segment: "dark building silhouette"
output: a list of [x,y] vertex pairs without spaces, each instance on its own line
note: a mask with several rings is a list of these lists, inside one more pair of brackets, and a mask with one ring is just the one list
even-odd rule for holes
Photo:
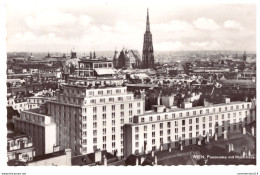
[[154,55],[153,50],[152,35],[150,31],[149,13],[149,12],[148,8],[147,11],[147,16],[146,27],[146,31],[144,35],[143,50],[142,60],[143,68],[154,68]]
[[139,68],[141,64],[140,57],[140,55],[137,50],[128,50],[123,48],[121,52],[119,54],[117,50],[115,50],[113,61],[114,67],[117,68]]

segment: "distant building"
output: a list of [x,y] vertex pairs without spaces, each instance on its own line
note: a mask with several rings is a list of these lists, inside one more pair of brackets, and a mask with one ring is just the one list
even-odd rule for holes
[[25,162],[32,160],[34,155],[35,155],[32,139],[28,134],[25,134],[17,132],[18,133],[8,133],[7,136],[7,153],[8,161],[14,160],[18,161]]
[[113,69],[113,62],[109,60],[105,59],[83,59],[79,61],[78,62],[78,76],[81,77],[90,78],[102,76],[102,77],[106,76],[110,76],[110,77],[115,74],[115,73]]
[[117,68],[140,68],[141,64],[141,61],[140,56],[137,50],[128,50],[123,48],[119,55],[117,50],[115,50],[114,58],[113,59],[114,67]]
[[144,35],[143,50],[142,60],[143,68],[149,68],[153,69],[154,67],[154,52],[153,48],[152,35],[150,31],[149,13],[149,12],[147,9],[147,16],[146,27],[146,31]]

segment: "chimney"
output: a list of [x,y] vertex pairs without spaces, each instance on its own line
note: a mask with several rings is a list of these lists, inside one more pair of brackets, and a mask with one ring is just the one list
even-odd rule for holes
[[206,140],[207,143],[209,143],[209,133],[207,133]]
[[232,150],[231,144],[229,144],[227,145],[228,149],[228,152],[231,152]]
[[180,150],[183,151],[183,145],[180,145]]
[[225,98],[225,103],[230,103],[230,98]]
[[247,128],[243,127],[243,134],[246,134],[246,129]]
[[254,127],[252,126],[251,130],[252,136],[255,136]]
[[101,156],[102,158],[101,154],[101,150],[99,149],[97,150],[94,151],[95,158],[94,156],[95,160],[95,163],[98,162],[102,161],[101,160]]
[[161,97],[159,95],[157,98],[157,105],[162,105],[160,103]]
[[227,139],[227,133],[225,129],[223,133],[224,135],[224,139]]
[[57,146],[53,146],[53,152],[61,151],[60,150],[60,146],[58,144]]
[[154,159],[154,165],[157,165],[157,156],[155,156]]
[[198,145],[201,145],[201,140],[198,140]]
[[66,157],[66,164],[67,166],[71,166],[71,149],[65,149]]
[[142,164],[144,162],[145,158],[143,155],[140,160],[140,164]]
[[248,155],[250,158],[251,154],[251,151],[249,149],[248,151]]
[[154,151],[152,150],[151,152],[151,156],[154,157]]
[[107,166],[107,159],[105,155],[104,154],[103,161],[104,166]]

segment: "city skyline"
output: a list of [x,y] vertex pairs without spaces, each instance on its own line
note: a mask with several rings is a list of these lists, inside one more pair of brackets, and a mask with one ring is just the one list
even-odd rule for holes
[[[256,47],[256,6],[251,4],[206,4],[194,5],[167,3],[168,4],[159,3],[154,1],[148,5],[145,1],[136,6],[130,3],[123,3],[112,1],[105,2],[105,1],[81,3],[72,4],[70,1],[63,4],[53,3],[52,5],[46,4],[32,3],[21,6],[23,4],[17,3],[7,3],[7,51],[11,52],[15,51],[42,52],[66,52],[74,47],[76,51],[85,51],[94,50],[98,51],[119,50],[123,47],[133,49],[142,50],[142,39],[145,31],[146,9],[149,8],[150,16],[150,25],[153,35],[154,51],[214,50],[240,50],[255,51]],[[212,8],[219,9],[212,12]],[[19,13],[15,11],[19,9]]]

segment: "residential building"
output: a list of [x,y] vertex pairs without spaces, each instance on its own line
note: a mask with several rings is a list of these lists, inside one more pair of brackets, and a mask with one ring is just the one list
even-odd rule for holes
[[142,154],[154,150],[156,151],[161,149],[166,150],[170,148],[179,148],[181,144],[182,146],[196,144],[200,140],[207,136],[212,137],[216,134],[218,136],[222,136],[224,132],[229,133],[239,131],[247,124],[255,120],[255,112],[251,102],[230,102],[230,100],[226,99],[226,103],[211,105],[213,106],[204,106],[192,107],[191,103],[187,103],[181,104],[182,108],[167,108],[162,105],[154,105],[154,112],[147,112],[142,115],[135,116],[132,124],[126,124],[124,132],[125,142],[124,155],[128,156],[132,154]]

